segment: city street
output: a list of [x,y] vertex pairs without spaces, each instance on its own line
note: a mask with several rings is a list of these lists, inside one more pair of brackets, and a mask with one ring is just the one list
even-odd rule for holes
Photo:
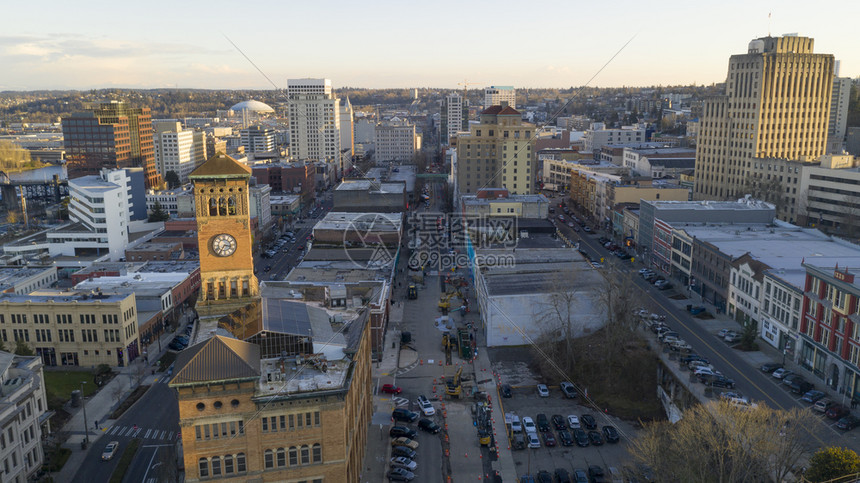
[[[141,442],[134,459],[123,481],[129,483],[153,481],[176,481],[176,443],[179,438],[178,409],[174,392],[166,385],[167,379],[162,377],[119,419],[109,427],[102,427],[102,435],[97,438],[93,437],[83,463],[72,481],[91,482],[101,482],[109,480],[123,453],[132,439],[139,438]],[[102,461],[101,456],[106,445],[112,441],[120,442],[119,447],[114,457],[109,461]]]

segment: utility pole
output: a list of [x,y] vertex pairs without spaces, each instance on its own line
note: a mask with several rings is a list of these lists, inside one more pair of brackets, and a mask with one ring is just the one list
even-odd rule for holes
[[82,449],[86,448],[88,444],[88,426],[86,413],[84,393],[84,384],[86,384],[86,381],[81,381],[81,390],[82,406],[84,421],[84,438],[82,442]]

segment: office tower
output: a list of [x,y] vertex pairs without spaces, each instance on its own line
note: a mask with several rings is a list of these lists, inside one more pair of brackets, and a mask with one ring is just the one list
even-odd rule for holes
[[245,148],[245,153],[269,153],[276,150],[276,134],[275,130],[263,126],[257,125],[240,130],[241,145]]
[[505,101],[509,107],[516,108],[516,90],[511,86],[491,86],[484,89],[484,109],[497,105],[501,105]]
[[748,53],[730,56],[725,95],[715,96],[705,99],[701,118],[696,157],[696,181],[694,195],[695,199],[732,199],[742,196],[753,158],[784,158],[810,161],[825,153],[834,71],[834,57],[829,54],[813,54],[813,38],[794,36],[760,38],[750,42]]
[[290,122],[290,155],[292,159],[303,161],[324,161],[337,166],[336,177],[340,177],[342,173],[340,150],[341,150],[340,129],[340,101],[333,96],[330,79],[305,79],[288,79],[289,116]]
[[172,171],[177,174],[181,183],[188,183],[188,175],[205,160],[205,145],[202,134],[189,129],[183,129],[179,121],[171,120],[153,122],[154,133],[155,159],[158,173],[165,179],[168,172]]
[[510,107],[494,106],[481,112],[480,123],[470,124],[470,132],[459,137],[457,143],[458,166],[457,173],[460,194],[473,194],[483,188],[505,188],[512,194],[533,194],[535,168],[533,167],[534,125],[522,121],[521,113]]
[[[851,87],[851,79],[847,77],[834,77],[827,136],[828,153],[841,153],[846,134],[849,103]],[[837,71],[836,75],[838,76],[838,60],[837,63]]]
[[123,102],[110,101],[101,103],[98,107],[85,112],[75,113],[62,120],[62,124],[67,161],[68,173],[70,179],[88,175],[98,175],[102,168],[143,167],[147,188],[159,188],[163,181],[156,168],[154,152],[153,131],[150,108],[132,108]]
[[412,163],[415,154],[420,150],[419,138],[416,133],[415,125],[401,120],[393,120],[388,122],[378,124],[375,129],[375,135],[374,143],[376,151],[374,157],[377,162]]
[[449,145],[451,140],[459,131],[468,131],[468,101],[464,102],[462,97],[455,93],[451,93],[443,99],[441,114],[440,142],[444,145]]
[[354,154],[354,112],[352,106],[348,97],[344,101],[340,106],[340,136],[341,142],[340,149],[346,159],[350,159]]

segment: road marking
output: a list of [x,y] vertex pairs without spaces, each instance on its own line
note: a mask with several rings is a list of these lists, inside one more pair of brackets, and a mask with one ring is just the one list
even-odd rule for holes
[[[174,433],[172,430],[169,434],[168,439],[172,439],[174,435]],[[177,436],[179,435],[177,432]]]
[[167,433],[166,431],[162,431],[161,434],[161,435],[159,439],[165,439],[165,437]]
[[125,434],[125,436],[131,436],[133,432],[134,434],[135,428],[133,427],[129,427],[128,431]]
[[152,430],[153,429],[148,429],[144,436],[143,437],[144,439],[148,439]]
[[147,481],[147,476],[152,466],[152,463],[157,453],[158,449],[159,448],[156,448],[147,466],[147,469],[142,479],[143,482]]
[[137,436],[142,430],[142,428],[138,428],[134,431],[133,436],[137,437]]
[[111,435],[114,435],[118,428],[117,426],[112,426],[114,427],[111,427],[109,432],[107,433]]

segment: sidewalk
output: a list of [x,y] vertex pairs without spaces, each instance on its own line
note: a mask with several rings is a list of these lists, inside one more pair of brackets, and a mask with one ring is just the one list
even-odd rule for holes
[[[53,431],[57,433],[68,433],[68,438],[62,446],[72,451],[69,458],[60,472],[50,474],[56,483],[71,483],[85,458],[90,445],[97,444],[103,433],[95,427],[98,421],[100,429],[109,427],[116,421],[108,418],[121,402],[128,398],[139,385],[137,379],[140,378],[140,385],[151,385],[166,374],[152,371],[158,371],[157,362],[166,351],[171,339],[184,328],[188,318],[184,314],[177,332],[164,333],[160,338],[162,349],[159,353],[159,341],[155,341],[146,348],[147,357],[140,357],[127,366],[115,369],[117,374],[93,396],[83,399],[81,408],[72,408],[67,403],[67,410],[73,411],[70,418],[61,429]],[[84,407],[86,411],[86,434],[89,439],[88,450],[81,449],[81,444],[84,439]],[[115,394],[121,394],[118,400]],[[150,363],[144,359],[149,359]]]

